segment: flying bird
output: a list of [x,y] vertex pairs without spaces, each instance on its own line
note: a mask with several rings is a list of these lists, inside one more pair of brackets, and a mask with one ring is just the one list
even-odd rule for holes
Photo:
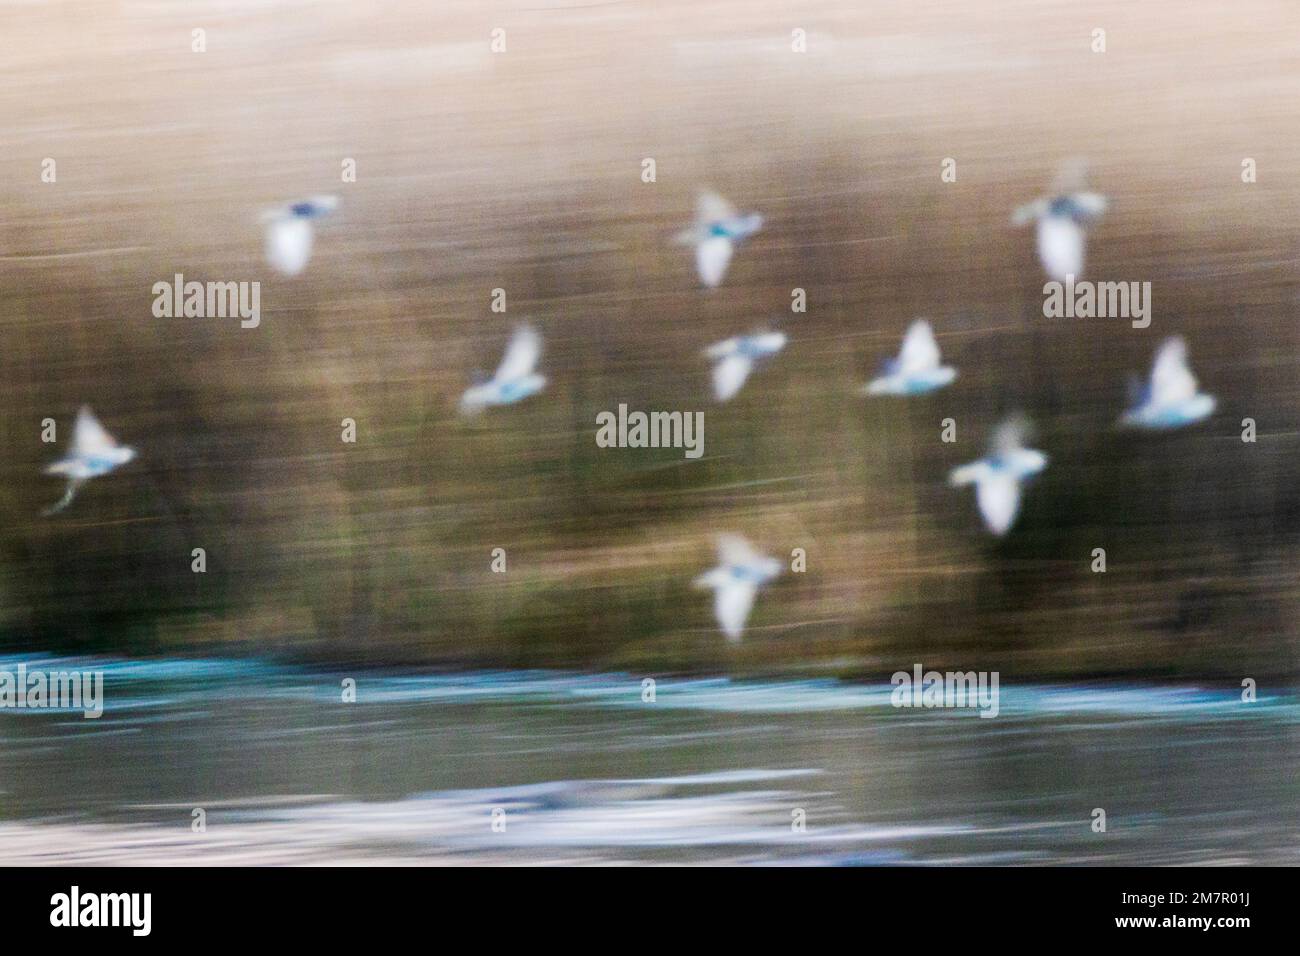
[[733,337],[710,346],[704,350],[704,355],[715,363],[712,374],[715,397],[720,402],[726,402],[737,394],[757,363],[774,355],[787,345],[787,336],[780,332],[765,332],[752,335]]
[[1022,226],[1032,221],[1037,221],[1037,243],[1039,258],[1046,273],[1053,280],[1064,281],[1069,274],[1080,278],[1084,267],[1087,228],[1106,211],[1108,201],[1103,195],[1083,189],[1085,166],[1077,160],[1066,164],[1053,183],[1053,195],[1021,206],[1013,213],[1012,224]]
[[337,197],[325,195],[314,197],[263,213],[262,219],[265,229],[265,253],[267,261],[277,272],[294,277],[302,272],[311,257],[314,241],[314,221],[334,212],[338,204]]
[[1213,396],[1200,392],[1197,381],[1188,366],[1186,342],[1180,337],[1171,337],[1163,342],[1156,353],[1149,383],[1143,389],[1136,404],[1121,417],[1120,425],[1152,429],[1169,429],[1181,427],[1204,419],[1214,411],[1217,403]]
[[918,318],[907,329],[898,358],[887,360],[883,374],[871,381],[865,388],[865,394],[903,396],[923,394],[944,387],[953,381],[957,375],[956,368],[940,365],[940,352],[929,322]]
[[524,325],[517,328],[507,347],[500,365],[491,379],[475,384],[464,392],[460,405],[463,414],[474,414],[489,406],[512,404],[540,392],[546,384],[546,378],[535,371],[542,349],[542,339],[538,332],[529,326]]
[[1046,468],[1048,458],[1043,452],[1023,447],[1029,423],[1018,415],[1005,420],[994,432],[989,454],[981,460],[954,468],[950,474],[949,483],[953,486],[976,485],[977,504],[987,527],[995,535],[1002,536],[1010,529],[1019,511],[1022,481]]
[[781,574],[781,563],[774,558],[759,554],[746,539],[737,535],[725,534],[717,536],[718,566],[697,578],[695,587],[713,589],[715,599],[715,616],[722,631],[732,643],[739,641],[759,588]]
[[694,225],[676,236],[677,243],[695,246],[697,271],[701,281],[707,288],[714,288],[721,284],[737,245],[761,229],[763,217],[758,213],[739,214],[734,206],[715,193],[703,190],[697,199],[696,218]]
[[65,476],[68,481],[67,490],[61,500],[42,513],[47,516],[57,513],[69,505],[79,489],[89,479],[107,474],[136,457],[135,449],[118,444],[106,431],[86,405],[79,410],[75,424],[71,450],[68,456],[48,466],[44,473]]

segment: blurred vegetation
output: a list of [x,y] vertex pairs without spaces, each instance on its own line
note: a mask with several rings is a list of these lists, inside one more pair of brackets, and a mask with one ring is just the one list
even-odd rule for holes
[[[955,3],[941,22],[894,3],[868,17],[849,4],[824,5],[804,60],[791,64],[785,14],[717,5],[510,15],[510,53],[487,53],[487,25],[466,2],[429,21],[417,3],[381,11],[320,7],[292,24],[256,8],[227,17],[203,60],[188,51],[185,14],[87,11],[90,47],[44,6],[11,10],[0,109],[12,143],[0,163],[0,435],[0,635],[11,647],[151,653],[232,651],[373,662],[878,675],[919,662],[1031,676],[1259,677],[1297,672],[1300,407],[1295,311],[1296,131],[1278,93],[1295,74],[1279,24],[1264,16],[1202,40],[1231,14],[1207,3],[1179,21],[1113,4],[1129,52],[1100,62],[1082,40],[1042,32],[1064,4],[1018,9],[990,57],[984,21]],[[1112,205],[1090,247],[1092,278],[1153,282],[1155,317],[1147,331],[1115,319],[1045,320],[1031,234],[1008,227],[1009,210],[1043,189],[1060,159],[1084,148]],[[1052,460],[1004,542],[982,532],[971,494],[946,487],[946,470],[981,454],[989,427],[1014,408],[1028,411]],[[1221,409],[1208,424],[1167,436],[1116,433],[1128,375],[1146,373],[1157,342],[1175,332],[1189,338],[1192,366]],[[760,595],[743,645],[727,645],[692,577],[711,564],[715,532],[738,531],[778,558],[804,547],[809,571],[787,575]],[[766,216],[765,230],[739,252],[722,289],[701,291],[688,253],[669,244],[705,183]],[[40,518],[62,488],[40,471],[58,452],[40,441],[40,420],[56,417],[62,446],[81,402],[141,458],[87,487],[65,514]],[[932,398],[869,402],[856,393],[916,315],[930,316],[960,379]],[[493,369],[513,324],[528,317],[546,336],[541,397],[467,421],[455,404],[474,369]],[[314,262],[294,281],[271,276],[261,262],[260,209],[321,190],[341,194],[340,215],[321,225]],[[150,286],[180,271],[190,280],[262,281],[262,326],[243,331],[235,319],[154,319]],[[639,410],[705,410],[705,454],[595,447],[595,414],[622,403]],[[703,346],[775,322],[792,342],[730,405],[711,404]],[[1269,171],[1249,186],[1237,175],[1242,154]],[[341,158],[357,158],[358,182],[338,183]],[[42,157],[58,158],[58,183],[39,182]],[[641,182],[641,157],[657,158],[658,182]],[[958,182],[939,181],[945,156],[958,157]],[[808,313],[790,314],[794,287],[807,289]],[[958,421],[958,443],[939,442],[944,417]],[[495,287],[507,289],[507,315],[488,309]],[[340,442],[342,418],[358,422],[357,444]],[[1239,440],[1245,416],[1258,421],[1257,443]],[[207,549],[207,573],[190,572],[194,547]],[[1107,549],[1107,573],[1090,572],[1094,547]],[[507,573],[489,571],[495,547],[507,549]]]

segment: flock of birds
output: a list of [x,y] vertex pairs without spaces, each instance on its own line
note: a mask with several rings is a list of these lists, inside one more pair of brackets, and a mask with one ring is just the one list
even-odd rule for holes
[[[1022,483],[1046,468],[1048,456],[1025,445],[1030,425],[1025,417],[1013,414],[994,430],[986,457],[953,469],[948,478],[952,487],[974,485],[977,504],[988,530],[999,537],[1009,531],[1019,513]],[[1073,191],[1039,199],[1016,210],[1011,221],[1017,225],[1037,224],[1037,251],[1046,274],[1059,281],[1082,275],[1088,226],[1106,210],[1106,198],[1093,192]],[[1149,380],[1134,405],[1119,418],[1120,425],[1151,429],[1178,428],[1207,418],[1216,408],[1215,397],[1202,393],[1188,365],[1185,341],[1175,336],[1159,345]],[[760,588],[781,574],[781,562],[758,551],[741,536],[728,534],[717,537],[718,565],[695,580],[696,586],[714,591],[716,620],[729,641],[739,641]],[[694,224],[675,238],[678,243],[693,246],[699,279],[708,289],[721,285],[736,250],[763,227],[761,214],[741,213],[720,196],[706,191],[699,196]],[[468,415],[519,402],[544,390],[547,379],[536,371],[542,351],[542,336],[529,325],[517,327],[493,376],[470,386],[461,397],[460,412]],[[900,351],[862,391],[869,396],[914,397],[951,385],[959,372],[943,363],[931,325],[919,318],[908,327]],[[137,452],[114,441],[87,406],[80,409],[68,455],[45,469],[68,480],[64,497],[43,513],[49,516],[67,507],[84,483],[131,461]],[[316,196],[264,214],[266,262],[280,273],[294,277],[306,269],[314,246],[315,223],[338,208],[335,196]],[[756,366],[776,356],[788,343],[784,332],[768,331],[728,338],[703,350],[712,364],[713,393],[720,403],[736,396]]]

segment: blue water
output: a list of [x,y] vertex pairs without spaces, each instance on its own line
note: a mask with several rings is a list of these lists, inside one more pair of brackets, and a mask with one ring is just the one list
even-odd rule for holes
[[[824,680],[768,681],[660,677],[648,701],[639,675],[522,671],[429,674],[327,671],[252,660],[62,658],[0,656],[0,670],[98,670],[104,674],[104,716],[90,721],[71,711],[0,709],[0,862],[249,863],[344,862],[592,862],[647,861],[740,863],[1294,863],[1300,855],[1297,765],[1299,699],[1287,689],[1264,690],[1249,704],[1235,686],[1049,686],[1000,683],[997,717],[981,718],[977,709],[902,709],[891,705],[891,687]],[[356,702],[341,699],[346,678],[356,681]],[[1106,832],[1093,830],[1097,808],[1106,810]]]

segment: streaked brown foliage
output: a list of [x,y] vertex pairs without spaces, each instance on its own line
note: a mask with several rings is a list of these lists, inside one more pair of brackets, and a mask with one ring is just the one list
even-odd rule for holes
[[[182,10],[149,3],[6,6],[0,45],[0,436],[0,623],[12,644],[162,650],[223,645],[366,660],[676,669],[886,671],[915,660],[1025,674],[1261,675],[1296,670],[1300,506],[1296,296],[1297,146],[1293,104],[1295,14],[1288,3],[1255,4],[1249,17],[1210,1],[1169,10],[1111,2],[1069,21],[1066,3],[942,4],[825,2],[794,15],[779,5],[674,3],[494,9],[473,2]],[[1041,192],[1062,159],[1081,152],[1112,205],[1091,243],[1091,277],[1153,282],[1155,321],[1143,332],[1115,319],[1045,320],[1031,234],[1008,226],[1012,206]],[[982,534],[970,496],[945,487],[947,468],[978,455],[990,425],[1017,407],[1033,416],[1051,463],[1005,543]],[[778,557],[805,547],[810,567],[761,595],[744,645],[729,648],[712,625],[707,596],[690,588],[718,530],[739,530]],[[1145,374],[1157,342],[1175,332],[1188,337],[1194,368],[1221,405],[1211,422],[1170,436],[1116,434],[1128,374]],[[142,456],[51,520],[38,515],[62,490],[39,470],[55,453],[39,440],[41,418],[57,417],[63,437],[83,401]],[[688,254],[668,243],[705,183],[768,217],[716,292],[699,289]],[[454,406],[473,369],[493,367],[513,323],[527,316],[546,334],[544,395],[467,423]],[[931,399],[869,402],[855,393],[915,315],[929,315],[960,379]],[[325,190],[342,198],[303,277],[280,280],[263,267],[257,215],[266,205]],[[622,402],[639,409],[706,410],[706,455],[595,448],[595,415]],[[262,280],[262,327],[241,331],[237,320],[153,318],[151,285],[180,271],[193,280]],[[792,344],[728,406],[709,403],[703,345],[775,321]],[[789,314],[791,288],[808,290],[808,314]],[[508,29],[508,53],[488,52],[493,26]],[[191,548],[207,548],[209,573],[190,573]],[[958,444],[939,442],[940,419],[958,420]],[[1091,27],[1108,29],[1108,53],[1089,51]],[[508,315],[488,310],[493,287],[508,290]],[[507,548],[509,572],[489,573],[492,548]],[[789,52],[794,26],[809,31],[809,53]],[[192,27],[208,29],[208,53],[189,51]],[[1108,573],[1089,572],[1092,548],[1107,548]],[[359,422],[355,446],[338,440],[343,417]],[[357,159],[358,182],[338,183],[343,158]],[[640,182],[641,158],[657,159],[658,183]],[[38,179],[45,156],[58,160],[58,184]],[[1243,417],[1258,421],[1258,443],[1239,441]],[[1242,158],[1258,161],[1259,182],[1240,182]],[[944,157],[958,160],[957,183],[939,181]]]

